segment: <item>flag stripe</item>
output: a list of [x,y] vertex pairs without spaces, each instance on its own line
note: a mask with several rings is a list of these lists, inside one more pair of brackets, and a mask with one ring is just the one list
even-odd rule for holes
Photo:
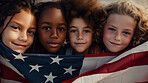
[[[106,63],[116,57],[117,56],[107,56],[103,57],[90,57],[84,58],[83,62],[82,67],[79,74],[85,73],[86,72],[97,68],[101,66],[105,63]],[[98,55],[100,55],[99,53]]]
[[[11,83],[12,82],[12,83],[16,81],[18,81],[22,83],[28,83],[28,81],[18,72],[20,71],[16,71],[18,70],[14,67],[7,61],[1,56],[0,55],[0,60],[1,64],[0,62],[1,66],[1,73],[2,71],[1,77],[1,82],[3,83],[2,81],[4,81],[4,83],[10,83],[9,82]],[[9,79],[9,80],[8,81],[8,79]],[[12,81],[12,80],[13,80],[14,81]]]
[[18,81],[12,80],[10,80],[1,78],[0,80],[1,82],[0,83],[23,83]]
[[115,62],[106,64],[98,68],[82,74],[74,78],[64,82],[62,83],[70,83],[76,79],[80,77],[81,77],[94,74],[107,73],[116,72],[120,70],[123,70],[129,67],[137,66],[144,65],[148,65],[148,52],[146,51],[147,52],[143,52],[135,53],[131,54]]
[[12,64],[7,61],[6,62],[6,58],[5,60],[1,55],[0,57],[0,63],[6,66],[7,67],[8,67],[14,71],[18,74],[23,77],[23,75],[12,65],[10,65]]
[[119,56],[116,57],[116,58],[109,62],[107,63],[112,63],[119,60],[120,59],[129,55],[130,54],[141,52],[143,52],[148,51],[148,41],[144,43],[134,48],[133,48],[130,50],[123,53]]
[[74,81],[73,83],[112,83],[110,82],[115,83],[132,83],[139,82],[139,83],[148,81],[148,70],[147,72],[148,68],[148,65],[144,65],[142,66],[138,66],[130,67],[124,70],[119,71],[111,73],[99,74],[95,74],[87,76],[83,76],[83,78],[79,78]]

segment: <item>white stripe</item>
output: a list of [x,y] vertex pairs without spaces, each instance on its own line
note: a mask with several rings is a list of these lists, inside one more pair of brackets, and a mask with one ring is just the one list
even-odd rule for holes
[[117,56],[105,56],[103,57],[88,57],[84,58],[83,63],[81,68],[80,73],[81,74],[94,69],[99,67],[111,60]]
[[84,76],[79,78],[72,82],[73,83],[131,83],[140,82],[144,82],[148,81],[148,65],[144,65],[142,66],[138,66],[130,67],[124,70],[112,73],[99,74],[95,74],[87,76]]
[[24,78],[24,76],[12,65],[5,59],[0,55],[0,63],[1,63],[10,68],[11,69]]
[[0,83],[23,83],[21,82],[16,81],[12,80],[9,80],[1,78],[0,81]]
[[107,63],[112,63],[119,60],[124,57],[128,56],[129,54],[141,52],[148,51],[148,41],[136,47],[131,49],[131,50],[125,52],[115,58],[109,62]]

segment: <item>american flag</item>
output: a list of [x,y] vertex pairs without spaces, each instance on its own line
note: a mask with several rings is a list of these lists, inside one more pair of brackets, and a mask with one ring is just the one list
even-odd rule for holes
[[[96,82],[103,83],[133,83],[133,79],[136,82],[148,82],[148,57],[147,53],[148,49],[148,42],[146,42],[136,47],[117,56],[119,54],[115,53],[104,53],[85,55],[64,55],[44,54],[31,54],[23,53],[25,54],[18,53],[13,51],[7,47],[1,42],[0,43],[0,49],[1,79],[1,83],[62,83],[60,82],[67,83],[72,83],[70,82],[79,83],[98,83]],[[131,80],[127,81],[124,80],[131,79],[129,78],[133,78]],[[134,77],[139,75],[139,77],[134,78]],[[134,70],[133,72],[128,72],[131,71]]]

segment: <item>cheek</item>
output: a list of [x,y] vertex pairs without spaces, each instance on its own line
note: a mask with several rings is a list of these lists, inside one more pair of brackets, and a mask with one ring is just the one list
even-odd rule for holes
[[34,36],[29,36],[28,39],[28,43],[29,41],[30,45],[32,44],[34,40]]
[[131,41],[132,38],[124,38],[122,39],[124,44],[124,45],[128,46]]
[[44,40],[48,39],[48,35],[50,34],[42,30],[40,30],[39,32],[38,30],[39,39]]
[[103,34],[103,40],[109,40],[113,37],[113,33],[111,33],[105,30]]

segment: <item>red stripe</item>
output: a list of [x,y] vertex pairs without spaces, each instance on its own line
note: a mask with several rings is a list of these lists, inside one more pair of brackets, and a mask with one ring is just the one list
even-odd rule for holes
[[8,67],[2,64],[1,65],[1,74],[2,72],[1,76],[2,78],[10,80],[18,81],[24,83],[29,83],[26,79],[21,76],[14,71]]
[[109,73],[118,71],[126,69],[126,68],[135,66],[148,65],[148,52],[140,52],[138,53],[134,53],[127,56],[117,61],[112,63],[106,64],[98,68],[85,73],[78,76],[74,78],[63,82],[64,83],[70,83],[76,79],[83,76],[86,76],[94,74],[105,73]]

